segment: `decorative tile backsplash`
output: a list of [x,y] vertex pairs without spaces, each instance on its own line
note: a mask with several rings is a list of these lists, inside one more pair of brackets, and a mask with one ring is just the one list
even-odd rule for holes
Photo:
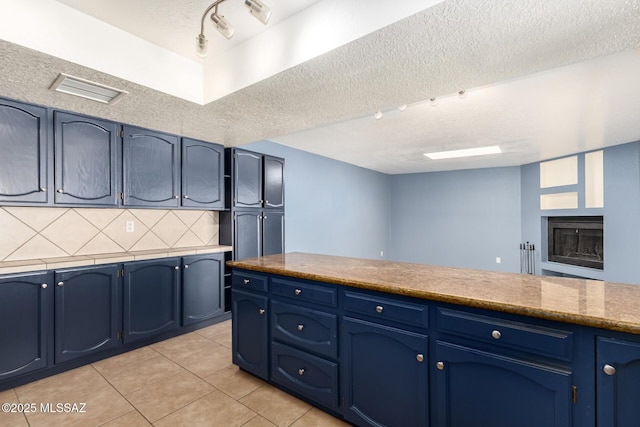
[[[210,245],[217,245],[219,225],[218,212],[210,211],[131,209],[48,208],[38,207],[6,207],[0,207],[0,261],[10,261],[108,253],[122,253],[130,251],[166,249]],[[129,221],[133,221],[133,232],[127,232],[126,226]]]

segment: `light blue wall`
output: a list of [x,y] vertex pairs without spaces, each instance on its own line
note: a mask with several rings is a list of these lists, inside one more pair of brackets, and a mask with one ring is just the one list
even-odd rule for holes
[[389,176],[342,162],[288,147],[268,141],[262,141],[242,146],[241,148],[285,158],[285,243],[287,252],[305,252],[367,258],[380,258],[380,250],[386,254],[389,243]]
[[[391,260],[502,271],[519,272],[519,244],[521,240],[520,183],[520,167],[514,167],[400,175],[391,176]],[[501,257],[502,263],[496,264],[496,257]]]
[[[605,208],[601,209],[584,209],[553,211],[540,211],[538,198],[542,192],[578,191],[580,204],[584,206],[584,155],[579,155],[579,184],[559,189],[539,190],[539,163],[513,167],[401,175],[387,175],[266,141],[242,146],[242,148],[286,158],[286,250],[367,258],[380,258],[380,250],[385,252],[384,258],[401,261],[501,271],[520,272],[519,243],[526,241],[536,244],[536,264],[538,274],[544,265],[545,242],[542,224],[544,216],[577,215],[605,215],[605,270],[592,276],[610,281],[640,284],[639,251],[640,232],[640,141],[604,149]],[[580,268],[567,267],[570,274],[582,275]],[[496,257],[501,257],[501,264],[496,264]]]

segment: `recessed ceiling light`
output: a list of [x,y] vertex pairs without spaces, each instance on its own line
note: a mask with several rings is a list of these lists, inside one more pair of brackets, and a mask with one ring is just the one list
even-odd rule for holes
[[404,111],[407,109],[407,105],[405,104],[398,106],[399,111],[403,112]]
[[377,111],[374,115],[374,116],[376,120],[380,120],[383,116],[383,113],[381,111]]
[[89,99],[108,104],[112,104],[129,92],[80,78],[61,73],[53,83],[49,89]]
[[496,154],[503,153],[499,146],[487,146],[489,147],[484,147],[465,149],[446,151],[437,152],[429,153],[424,153],[425,156],[433,160],[477,156],[481,155]]

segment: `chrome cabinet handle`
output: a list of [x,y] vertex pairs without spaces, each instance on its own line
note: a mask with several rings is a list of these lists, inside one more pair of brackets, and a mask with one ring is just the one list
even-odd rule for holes
[[436,363],[436,368],[439,370],[444,370],[444,363],[440,361]]
[[181,268],[179,266],[175,266],[174,268],[175,270],[179,270]]
[[267,216],[266,215],[261,218],[266,219],[267,219]]
[[295,289],[294,293],[296,296],[300,295],[302,291],[299,289]]
[[416,358],[417,361],[422,363],[424,360],[424,355],[422,354],[418,354],[417,353]]
[[182,196],[185,198],[183,199],[189,199],[189,196],[187,195]]
[[499,340],[501,337],[501,332],[498,330],[493,330],[491,334],[491,335],[494,339]]
[[61,281],[57,283],[58,288],[59,287],[63,287],[64,283],[65,282]]
[[45,192],[48,190],[44,187],[40,187],[40,192]]
[[62,194],[64,193],[63,189],[60,188],[56,190],[58,193]]
[[177,195],[174,196],[175,199],[179,199],[179,196]]
[[189,267],[188,263],[187,265],[184,266],[185,269],[188,269]]
[[42,284],[39,286],[43,289],[46,289],[47,288],[47,284]]
[[298,324],[297,326],[297,330],[299,331],[303,331],[304,327],[304,325],[302,324]]
[[266,312],[265,311],[264,309],[259,309],[259,314],[262,315]]
[[609,376],[612,376],[616,374],[616,370],[614,366],[607,364],[605,364],[603,368],[604,373]]
[[298,373],[301,377],[304,374],[305,370],[304,368],[300,368],[299,370],[298,368]]
[[250,283],[250,279],[246,279],[246,277],[243,281],[244,284],[247,285]]
[[381,306],[376,306],[376,309],[375,309],[377,313],[382,313],[383,309],[383,307]]

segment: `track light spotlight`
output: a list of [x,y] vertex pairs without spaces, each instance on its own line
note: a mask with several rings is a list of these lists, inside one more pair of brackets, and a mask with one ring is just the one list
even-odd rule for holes
[[[205,19],[209,12],[214,10],[210,17],[219,32],[228,39],[232,38],[235,32],[234,28],[230,24],[222,15],[218,14],[218,6],[226,0],[217,0],[206,8],[201,19],[201,28],[200,32],[196,38],[196,52],[201,57],[206,57],[208,41],[204,33],[204,25]],[[271,9],[260,0],[244,0],[244,4],[248,8],[250,13],[264,24],[267,24],[271,15]]]
[[266,25],[270,19],[271,13],[271,9],[259,0],[245,0],[244,3],[247,8],[248,8],[250,13],[264,24]]
[[233,28],[223,16],[217,15],[219,13],[215,12],[211,15],[211,19],[214,23],[217,29],[224,37],[228,39],[232,38],[235,32],[234,28]]

